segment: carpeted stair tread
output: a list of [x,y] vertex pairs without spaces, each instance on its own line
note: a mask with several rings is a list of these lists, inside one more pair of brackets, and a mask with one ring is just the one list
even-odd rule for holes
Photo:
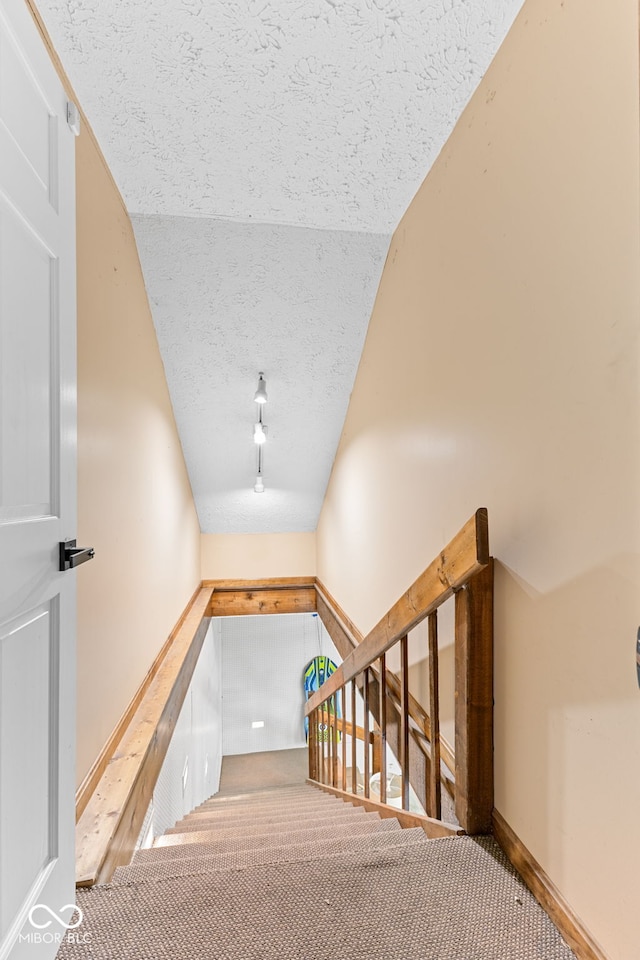
[[[157,846],[136,852],[134,861],[154,860],[166,856],[184,856],[183,849],[186,845],[201,846],[212,852],[220,852],[261,847],[281,845],[281,838],[270,833],[241,835],[232,830],[228,836],[222,837],[219,832],[194,833],[170,836],[171,843],[164,845],[160,837]],[[382,820],[374,818],[359,818],[352,823],[337,825],[331,829],[331,836],[345,837],[369,833],[378,833],[399,832],[401,828],[397,820],[393,818]],[[315,826],[292,831],[288,836],[288,843],[311,843],[328,838],[325,826]]]
[[[292,829],[275,830],[269,827],[259,826],[252,828],[247,827],[241,831],[240,835],[246,837],[261,837],[275,844],[281,843],[283,837],[291,838],[293,834],[306,833],[310,840],[327,834],[327,824],[317,825],[313,820],[314,826],[292,825]],[[232,829],[230,830],[199,830],[170,834],[166,833],[155,842],[154,847],[158,849],[174,845],[210,841],[238,836],[239,831]],[[351,832],[359,832],[368,822],[370,830],[387,830],[402,829],[395,819],[381,821],[375,813],[369,813],[364,817],[331,823],[331,832],[347,835]]]
[[318,788],[312,783],[301,782],[301,783],[277,786],[263,787],[252,790],[238,790],[234,792],[224,792],[214,794],[203,802],[221,802],[228,803],[237,802],[241,800],[252,801],[264,798],[284,797],[318,795]]
[[343,804],[342,808],[333,808],[329,811],[315,812],[311,814],[296,810],[286,815],[263,817],[254,817],[250,815],[237,819],[219,821],[215,819],[199,818],[190,819],[190,815],[166,830],[168,834],[208,829],[215,830],[224,830],[235,829],[242,832],[247,828],[255,826],[263,826],[267,829],[277,831],[290,829],[292,824],[309,823],[328,823],[339,822],[349,819],[359,819],[367,814],[363,807],[353,807]]
[[318,797],[318,788],[308,784],[302,784],[291,787],[273,787],[252,791],[224,795],[216,794],[205,801],[201,805],[213,803],[223,806],[230,806],[234,804],[252,802],[270,802],[281,799],[289,802],[295,798]]
[[209,814],[205,812],[189,813],[176,823],[206,823],[215,824],[220,826],[242,824],[248,822],[277,822],[286,818],[311,819],[318,819],[329,818],[342,814],[346,811],[364,808],[342,803],[335,806],[325,807],[295,808],[287,812],[276,808],[268,812],[256,811],[247,812],[243,814],[239,812],[233,815]]
[[573,955],[549,919],[528,892],[493,841],[463,837],[429,841],[413,852],[401,847],[374,852],[352,853],[318,861],[253,867],[235,871],[77,890],[78,903],[84,913],[83,943],[63,942],[57,960],[190,960],[194,958],[225,960],[380,960],[546,960],[570,960]]
[[[293,811],[287,815],[282,813],[265,816],[259,816],[247,815],[243,817],[225,818],[198,816],[191,814],[176,822],[175,826],[168,829],[175,830],[182,826],[194,828],[202,827],[208,829],[231,829],[236,828],[241,831],[245,826],[262,824],[276,827],[280,824],[288,822],[303,821],[315,822],[330,821],[350,816],[349,809],[346,805],[341,808],[336,808],[326,811],[324,808],[318,811]],[[355,814],[356,817],[363,814]]]
[[396,832],[362,834],[339,839],[334,838],[317,842],[313,845],[305,844],[288,844],[280,846],[253,848],[225,853],[203,854],[193,857],[187,855],[183,858],[161,859],[154,862],[136,863],[117,869],[112,882],[119,884],[168,878],[215,871],[236,870],[253,866],[324,859],[339,856],[349,852],[374,852],[393,847],[413,848],[430,842],[421,828],[409,828]]
[[281,814],[288,809],[302,810],[311,812],[321,810],[332,810],[346,804],[337,798],[326,797],[317,799],[307,799],[290,803],[248,804],[236,804],[232,808],[206,807],[199,807],[192,811],[188,816],[204,816],[222,819],[226,818],[233,819],[251,814],[257,816],[265,816]]
[[325,808],[330,809],[344,803],[339,798],[319,795],[315,798],[307,798],[289,801],[253,803],[240,803],[229,806],[218,804],[201,805],[191,812],[195,815],[213,815],[222,817],[226,816],[231,817],[240,815],[250,811],[266,814],[293,807],[301,809],[320,809]]
[[294,803],[284,803],[264,805],[244,804],[225,809],[209,808],[196,808],[186,816],[193,817],[206,817],[220,820],[242,818],[249,815],[258,817],[279,816],[289,814],[293,811],[302,811],[314,814],[319,811],[330,811],[355,805],[337,798],[323,797],[313,800],[306,800]]

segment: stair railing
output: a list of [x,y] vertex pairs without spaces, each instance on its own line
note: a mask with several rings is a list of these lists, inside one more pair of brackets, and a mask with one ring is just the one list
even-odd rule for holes
[[[481,507],[468,522],[307,703],[305,711],[309,719],[309,779],[323,789],[400,819],[406,826],[418,821],[430,835],[463,831],[469,834],[490,833],[493,804],[493,563],[489,554],[487,510]],[[455,751],[443,757],[439,727],[438,608],[453,594],[455,607]],[[416,704],[409,692],[408,633],[423,620],[428,618],[429,713]],[[409,816],[409,740],[417,731],[425,741],[427,754],[426,817]],[[399,703],[399,762],[401,770],[402,813],[386,803],[386,744],[390,708]],[[455,815],[461,828],[442,822],[442,759],[454,775]],[[357,739],[364,739],[363,797],[358,796],[356,761]],[[386,652],[398,644],[401,670],[397,678],[387,670]],[[380,771],[380,801],[370,798],[370,778],[374,764]],[[356,726],[356,697],[359,689],[363,702],[363,730]],[[347,784],[347,754],[345,733],[351,737],[351,784]],[[344,716],[347,694],[351,705],[351,721],[338,717],[338,697]],[[371,739],[377,744],[372,765],[369,746]]]
[[[409,697],[409,770],[410,782],[423,806],[427,805],[426,795],[428,787],[427,771],[430,758],[430,744],[431,736],[430,719],[426,711],[410,692]],[[317,611],[339,654],[345,660],[364,638],[318,579],[315,586]],[[395,673],[386,669],[388,719],[387,720],[390,735],[389,748],[395,756],[399,754],[400,681]],[[455,800],[454,779],[455,771],[453,749],[441,734],[440,745],[443,773],[442,784],[451,798]],[[372,666],[374,690],[377,680],[377,670]],[[358,688],[361,694],[362,678],[358,678]]]

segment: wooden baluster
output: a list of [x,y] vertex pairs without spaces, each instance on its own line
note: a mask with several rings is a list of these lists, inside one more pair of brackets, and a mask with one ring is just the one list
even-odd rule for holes
[[386,778],[387,774],[386,755],[386,655],[383,653],[380,658],[379,687],[379,716],[380,738],[380,764],[379,768],[380,782],[380,802],[386,803],[387,799],[386,792]]
[[374,727],[372,733],[372,762],[371,771],[372,775],[379,773],[380,767],[380,735],[378,727],[374,719]]
[[346,689],[343,684],[339,694],[342,717],[341,730],[341,757],[342,761],[341,778],[340,786],[342,790],[346,790],[346,741],[347,737],[346,730],[346,698],[345,700]]
[[327,700],[327,782],[331,788],[333,784],[332,770],[333,772],[333,745],[331,741],[331,710],[329,704],[329,700]]
[[321,705],[315,710],[315,724],[313,734],[316,739],[317,772],[317,780],[322,783],[322,751],[321,744],[318,739],[318,732],[321,721]]
[[309,764],[309,778],[313,780],[317,780],[315,757],[314,751],[315,737],[313,737],[315,710],[307,717],[308,727],[308,742]]
[[441,819],[441,776],[439,704],[438,646],[437,610],[428,617],[429,682],[431,739],[431,751],[430,776],[428,794],[428,815],[437,819]]
[[326,742],[325,735],[326,731],[325,724],[325,703],[323,702],[321,706],[321,717],[320,726],[318,730],[318,734],[321,739],[321,758],[322,762],[321,777],[321,781],[324,785],[326,781]]
[[337,716],[337,693],[333,697],[333,711],[330,712],[331,720],[332,757],[331,783],[334,788],[338,786],[338,739]]
[[334,779],[334,758],[335,748],[333,732],[333,717],[331,711],[331,701],[327,700],[327,725],[328,747],[328,759],[329,763],[328,768],[328,776],[330,786],[335,786]]
[[325,701],[324,708],[324,719],[325,729],[323,735],[325,737],[326,751],[326,758],[325,783],[330,784],[331,758],[331,747],[329,725],[329,718],[328,701]]
[[400,638],[401,680],[401,698],[400,709],[401,715],[400,760],[402,780],[402,809],[409,810],[409,719],[408,715],[409,699],[408,666],[408,638],[406,634]]
[[357,746],[356,723],[356,683],[355,678],[351,682],[351,710],[352,716],[351,731],[351,750],[352,772],[352,793],[357,794]]
[[330,700],[328,698],[327,703],[327,726],[328,748],[328,782],[330,786],[334,786],[333,779],[334,747],[332,717]]
[[369,715],[369,671],[367,667],[363,674],[363,690],[364,712],[363,731],[364,729],[364,794],[365,798],[369,798],[370,794],[370,738]]

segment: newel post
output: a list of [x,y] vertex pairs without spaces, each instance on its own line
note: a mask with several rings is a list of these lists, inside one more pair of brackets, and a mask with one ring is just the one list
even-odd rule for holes
[[494,799],[493,738],[493,558],[488,564],[455,594],[455,717],[456,815],[462,828],[470,835],[491,833],[491,817]]

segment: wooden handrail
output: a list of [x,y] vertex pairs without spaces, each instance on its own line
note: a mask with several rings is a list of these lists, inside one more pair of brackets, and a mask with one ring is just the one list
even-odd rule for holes
[[152,664],[147,674],[94,763],[82,781],[76,793],[76,823],[79,819],[97,788],[98,784],[131,722],[133,717],[149,687],[156,675],[166,655],[173,645],[176,637],[202,588],[203,584],[199,583],[179,619]]
[[153,679],[144,693],[115,752],[103,773],[76,826],[76,885],[84,886],[108,882],[117,866],[129,863],[165,755],[200,652],[208,625],[207,612],[211,597],[211,588],[201,587],[189,606]]
[[[379,741],[386,740],[386,709],[390,704],[394,711],[395,751],[401,767],[402,808],[407,812],[410,806],[409,785],[414,774],[419,785],[418,792],[431,820],[441,821],[442,758],[446,758],[454,772],[456,815],[463,829],[472,834],[490,831],[493,800],[493,562],[489,554],[487,510],[481,508],[364,639],[360,639],[336,670],[306,703],[305,714],[323,724],[329,700],[349,683],[360,689],[363,698],[365,751],[364,756],[364,800],[369,800],[370,753],[368,732],[371,713],[384,726]],[[442,749],[439,718],[437,608],[455,593],[455,754]],[[427,617],[429,621],[429,697],[432,719],[409,695],[407,641],[409,631]],[[325,766],[324,753],[310,743],[310,778],[337,789],[337,721],[329,719],[329,769]],[[317,590],[317,609],[331,636],[344,646],[344,639],[358,641],[352,624],[329,608],[327,599]],[[398,641],[400,645],[401,674],[388,682],[385,666],[386,651]],[[339,725],[352,739],[352,751],[357,737],[353,703],[351,721]],[[343,787],[346,768],[346,743],[342,745]],[[428,753],[420,738],[429,736]],[[415,763],[421,755],[423,767]]]
[[448,545],[372,630],[306,704],[305,712],[307,716],[327,698],[332,695],[341,687],[366,669],[395,643],[450,597],[489,563],[488,526],[487,508],[480,508]]
[[[427,789],[431,776],[431,724],[429,716],[419,702],[409,693],[410,740],[409,759],[410,781],[416,793],[424,805],[427,801]],[[346,659],[356,646],[364,640],[363,636],[321,581],[316,580],[317,612],[342,659]],[[389,747],[397,757],[399,751],[399,723],[394,722],[400,717],[400,681],[396,673],[386,670],[386,699],[390,722],[388,740]],[[455,802],[455,760],[452,748],[444,737],[440,734],[440,750],[441,758],[450,775],[442,778],[442,784]],[[376,696],[372,705],[374,716],[380,723],[380,708],[383,698]],[[370,668],[374,680],[378,681],[378,670],[375,664]],[[353,777],[355,777],[355,752],[352,758]],[[352,751],[356,750],[356,737],[352,742]]]

